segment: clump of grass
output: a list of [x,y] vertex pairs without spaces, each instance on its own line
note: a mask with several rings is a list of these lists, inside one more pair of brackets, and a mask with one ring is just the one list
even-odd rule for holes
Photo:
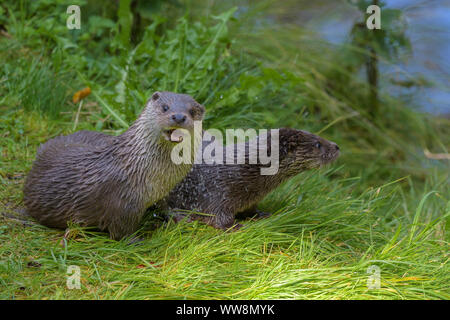
[[[330,180],[326,174],[306,174],[298,177],[283,187],[283,191],[272,194],[265,204],[277,208],[273,216],[265,220],[246,222],[241,232],[225,233],[197,223],[166,224],[153,231],[143,231],[148,237],[140,246],[129,246],[126,241],[118,242],[110,240],[102,234],[79,230],[77,238],[69,240],[65,249],[60,244],[62,233],[38,226],[24,228],[9,222],[0,235],[5,245],[1,249],[2,298],[34,298],[167,299],[357,299],[365,298],[390,299],[448,299],[449,293],[445,286],[448,276],[445,253],[448,248],[441,236],[435,236],[442,226],[444,215],[423,225],[421,206],[416,213],[414,225],[409,225],[407,217],[399,218],[389,224],[381,222],[396,213],[391,204],[401,198],[401,191],[395,184],[368,191],[357,197],[352,196],[352,188],[357,180]],[[82,289],[69,291],[65,286],[67,266],[76,265],[81,268]],[[375,265],[381,269],[381,289],[367,289],[368,267]],[[421,203],[435,202],[438,210],[445,210],[446,200],[431,193]]]
[[[36,111],[44,113],[54,118],[58,117],[60,112],[67,110],[68,92],[66,84],[68,77],[60,74],[56,75],[49,65],[43,64],[40,58],[36,58],[30,62],[23,60],[21,64],[16,62],[3,64],[1,67],[3,86],[0,86],[0,90],[4,93],[2,100],[7,103],[15,104],[22,107],[28,111]],[[48,94],[51,90],[52,94]]]

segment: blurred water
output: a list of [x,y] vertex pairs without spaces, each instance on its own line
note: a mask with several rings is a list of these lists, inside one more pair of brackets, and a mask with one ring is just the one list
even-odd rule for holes
[[[405,60],[394,65],[381,64],[380,68],[382,74],[381,87],[393,94],[411,99],[411,105],[415,105],[424,111],[439,114],[450,114],[450,70],[449,66],[450,48],[450,0],[384,0],[388,8],[401,9],[408,24],[407,35],[411,41],[412,53]],[[308,8],[298,15],[296,22],[318,32],[323,38],[332,43],[339,44],[348,40],[349,33],[354,23],[361,18],[361,13],[355,7],[334,1],[321,1],[317,7]],[[404,88],[391,84],[388,79],[404,80],[405,72],[414,78],[421,75],[433,83],[433,87],[418,87]]]

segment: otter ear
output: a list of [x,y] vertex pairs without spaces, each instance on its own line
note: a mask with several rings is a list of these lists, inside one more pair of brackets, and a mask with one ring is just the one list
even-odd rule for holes
[[152,100],[155,101],[159,99],[160,95],[160,93],[159,92],[155,92],[152,96]]
[[203,116],[204,115],[206,110],[204,106],[200,104],[198,106],[201,111],[201,115]]

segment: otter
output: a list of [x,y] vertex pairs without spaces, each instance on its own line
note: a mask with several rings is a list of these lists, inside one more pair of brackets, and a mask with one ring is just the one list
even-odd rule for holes
[[97,132],[81,131],[65,136],[59,136],[48,141],[38,149],[36,158],[24,184],[24,203],[28,214],[45,226],[64,229],[70,221],[88,227],[93,227],[109,233],[112,239],[119,240],[130,235],[136,231],[147,208],[165,196],[180,181],[184,178],[191,168],[190,164],[174,164],[171,160],[172,147],[183,139],[179,129],[184,129],[192,133],[195,121],[202,121],[206,109],[189,95],[166,92],[155,92],[147,102],[145,107],[135,122],[122,135],[112,136]]
[[[245,216],[256,213],[261,217],[268,215],[257,210],[256,205],[271,191],[285,181],[303,171],[320,167],[335,160],[339,155],[339,148],[336,143],[327,140],[306,131],[287,128],[281,128],[279,132],[279,171],[273,175],[261,175],[260,168],[264,166],[259,161],[255,164],[249,164],[249,142],[245,142],[245,164],[195,164],[188,175],[163,199],[150,209],[162,211],[169,214],[176,222],[185,217],[181,212],[185,210],[192,210],[203,214],[189,214],[189,220],[199,220],[213,227],[224,230],[232,228],[235,230],[240,228],[241,224],[235,224],[235,215]],[[207,146],[203,142],[203,149]],[[233,149],[237,150],[236,144]],[[270,141],[270,134],[267,140]]]

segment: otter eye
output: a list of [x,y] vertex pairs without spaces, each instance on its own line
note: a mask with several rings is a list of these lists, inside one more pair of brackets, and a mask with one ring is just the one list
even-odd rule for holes
[[320,149],[321,147],[321,143],[320,142],[316,142],[314,146],[316,147],[314,148]]
[[169,110],[169,106],[167,104],[163,104],[165,105],[162,105],[162,108],[163,112],[167,112]]

